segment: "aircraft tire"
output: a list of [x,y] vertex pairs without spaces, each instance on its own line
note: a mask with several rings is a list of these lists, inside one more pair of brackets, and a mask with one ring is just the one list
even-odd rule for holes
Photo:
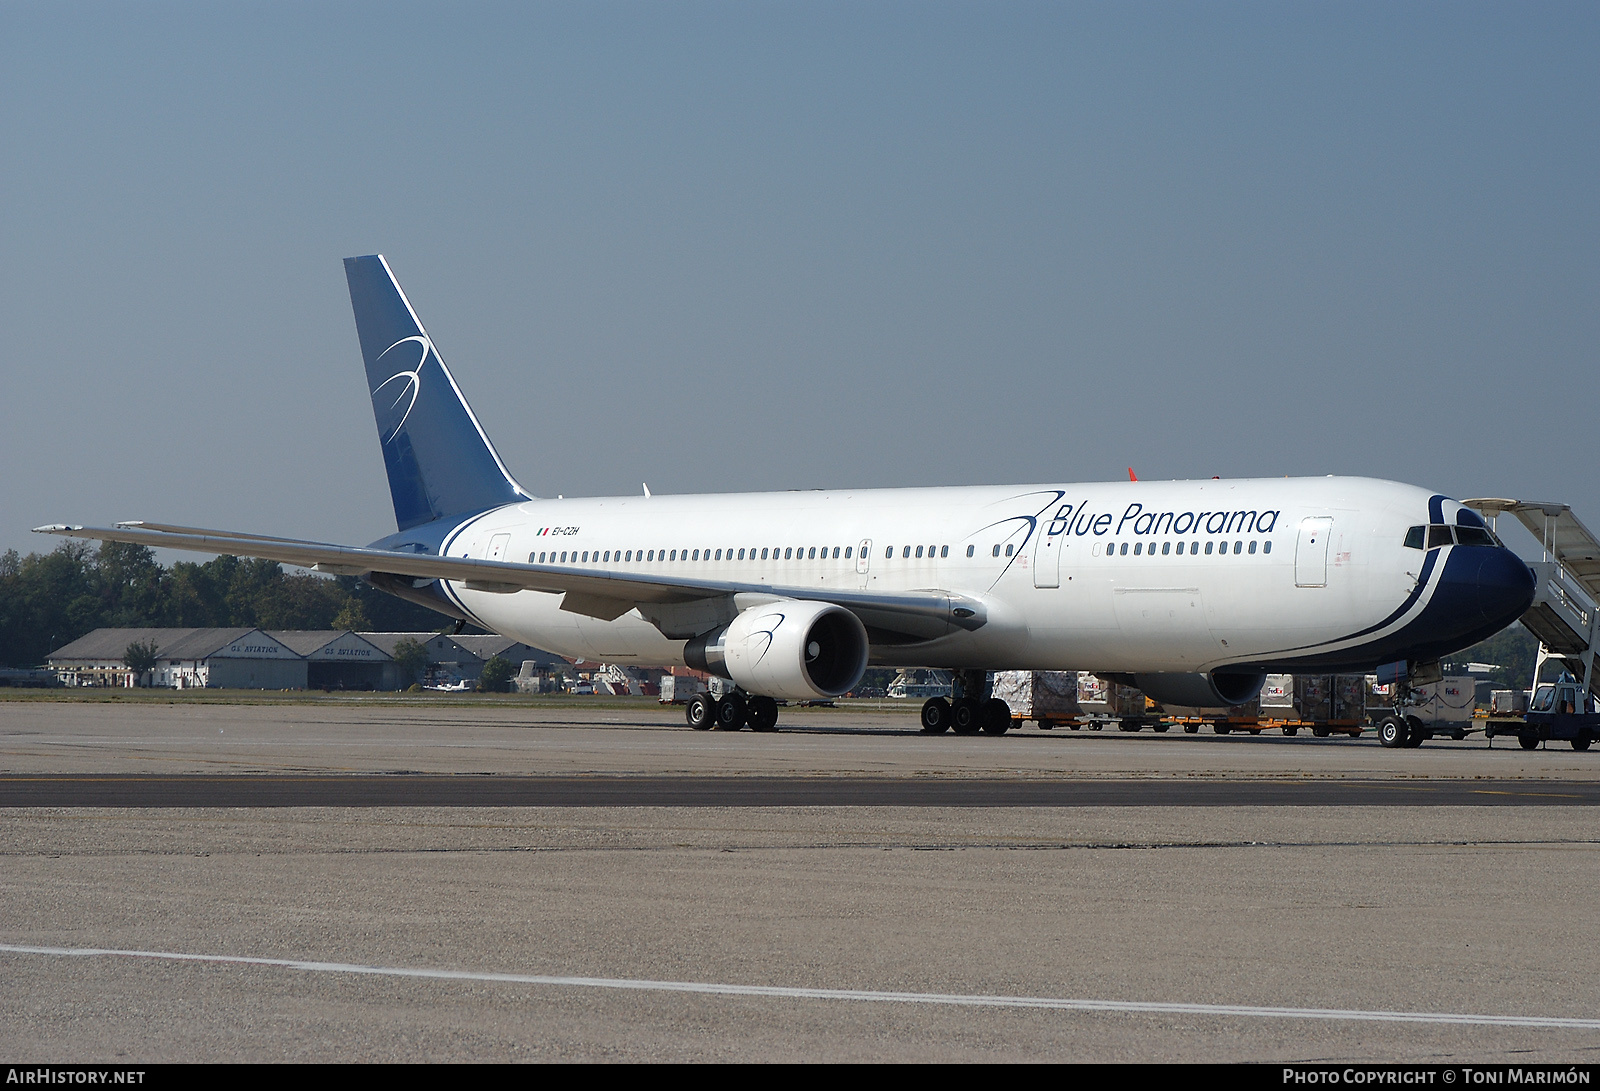
[[981,708],[982,729],[985,734],[996,736],[1005,734],[1012,726],[1011,708],[1003,699],[991,698],[982,703]]
[[983,726],[983,712],[981,704],[976,698],[962,697],[951,703],[950,710],[950,726],[955,734],[966,736],[977,734]]
[[703,693],[693,696],[688,703],[685,714],[688,725],[693,729],[699,731],[709,730],[716,723],[716,703],[708,694]]
[[1386,748],[1400,748],[1405,746],[1409,738],[1410,732],[1409,726],[1404,720],[1397,716],[1391,716],[1384,719],[1378,728],[1378,732],[1380,744]]
[[1534,750],[1539,746],[1541,739],[1535,734],[1527,733],[1518,735],[1520,747],[1525,750]]
[[951,705],[945,698],[935,697],[927,700],[922,707],[920,719],[923,733],[930,734],[941,734],[951,727]]
[[717,730],[738,732],[746,725],[747,709],[745,699],[739,693],[730,693],[717,702],[715,714]]
[[753,696],[746,703],[745,719],[753,731],[761,733],[776,732],[779,713],[777,702],[772,698],[764,696]]

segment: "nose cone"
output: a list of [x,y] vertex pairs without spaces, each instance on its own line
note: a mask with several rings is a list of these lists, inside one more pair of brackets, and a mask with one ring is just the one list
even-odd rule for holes
[[1521,559],[1506,548],[1456,546],[1452,551],[1444,577],[1454,593],[1450,596],[1461,615],[1462,627],[1484,634],[1480,639],[1499,631],[1518,619],[1532,603],[1535,590],[1534,574]]

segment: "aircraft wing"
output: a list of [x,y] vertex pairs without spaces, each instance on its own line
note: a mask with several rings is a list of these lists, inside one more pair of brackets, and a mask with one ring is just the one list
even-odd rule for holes
[[873,592],[835,588],[793,587],[772,583],[715,580],[615,571],[596,566],[544,565],[411,553],[155,523],[129,522],[106,528],[59,524],[36,527],[35,532],[213,554],[259,557],[331,574],[352,575],[381,574],[460,583],[470,590],[499,593],[527,590],[564,594],[562,609],[611,621],[639,605],[683,603],[740,594],[831,602],[856,613],[874,638],[896,643],[932,639],[957,629],[976,630],[988,620],[982,601],[937,589]]

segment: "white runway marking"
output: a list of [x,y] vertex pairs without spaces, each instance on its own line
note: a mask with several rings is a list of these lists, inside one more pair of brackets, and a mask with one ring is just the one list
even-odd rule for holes
[[925,993],[521,974],[381,966],[288,959],[193,953],[89,948],[65,948],[0,944],[0,953],[77,957],[109,957],[286,968],[309,972],[623,990],[690,993],[723,996],[809,999],[1001,1008],[1020,1008],[1119,1013],[1140,1013],[1520,1027],[1600,1030],[1600,1019],[1409,1011],[1328,1009],[1015,996]]

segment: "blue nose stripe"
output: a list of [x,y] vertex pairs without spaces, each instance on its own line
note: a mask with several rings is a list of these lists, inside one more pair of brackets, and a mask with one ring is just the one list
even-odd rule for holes
[[1457,547],[1459,551],[1477,554],[1475,567],[1470,561],[1467,569],[1477,568],[1471,579],[1476,588],[1477,605],[1483,621],[1497,632],[1523,615],[1534,600],[1535,580],[1532,572],[1522,560],[1508,550],[1483,548],[1467,549]]

